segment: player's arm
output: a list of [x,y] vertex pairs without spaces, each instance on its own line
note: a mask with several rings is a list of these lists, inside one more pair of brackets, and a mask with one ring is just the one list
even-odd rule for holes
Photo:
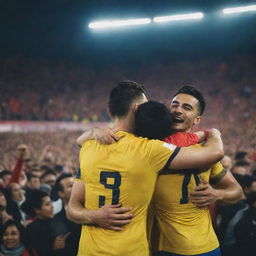
[[220,132],[216,129],[212,129],[209,133],[208,139],[207,140],[202,147],[185,147],[181,148],[177,155],[170,158],[170,165],[167,167],[170,169],[182,169],[201,168],[213,165],[214,164],[222,159],[224,155],[223,145]]
[[230,172],[228,171],[216,184],[212,185],[202,180],[200,184],[196,187],[194,192],[191,192],[190,196],[191,202],[195,204],[199,208],[208,206],[212,204],[217,201],[226,204],[230,204],[235,203],[240,200],[244,198],[243,190],[239,184]]
[[71,198],[70,198],[67,210],[67,217],[72,221],[79,224],[96,225],[106,229],[109,229],[118,231],[122,230],[122,226],[130,223],[133,216],[130,212],[131,208],[120,207],[122,205],[105,205],[98,209],[93,210],[84,208],[85,202],[85,191],[84,182],[76,180],[73,185],[72,189]]
[[82,144],[89,140],[94,139],[100,143],[101,144],[111,144],[117,141],[118,141],[119,138],[111,128],[99,128],[95,127],[93,128],[88,130],[84,132],[81,136],[77,138],[76,143],[80,146],[84,145]]

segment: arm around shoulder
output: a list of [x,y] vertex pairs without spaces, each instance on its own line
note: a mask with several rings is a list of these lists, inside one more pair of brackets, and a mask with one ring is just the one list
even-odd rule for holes
[[209,133],[209,135],[207,141],[200,147],[192,147],[194,146],[181,148],[180,152],[177,155],[173,160],[170,165],[169,168],[174,169],[181,169],[202,168],[207,167],[212,165],[216,163],[222,159],[224,155],[223,145],[220,132],[216,129],[212,129]]

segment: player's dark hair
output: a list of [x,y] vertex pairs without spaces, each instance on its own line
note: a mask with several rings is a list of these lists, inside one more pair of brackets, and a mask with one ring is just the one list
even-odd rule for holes
[[70,173],[64,173],[60,175],[56,180],[54,188],[55,192],[63,191],[63,187],[61,183],[62,180],[68,178],[72,177],[74,176]]
[[179,94],[187,94],[192,96],[196,98],[199,102],[199,114],[202,115],[205,109],[206,103],[203,96],[201,92],[195,88],[191,86],[185,86],[181,88],[180,88],[176,94],[175,93],[174,97]]
[[140,98],[145,91],[145,87],[135,82],[131,81],[126,80],[128,81],[125,81],[119,82],[117,86],[111,90],[108,105],[110,114],[114,117],[121,117],[126,115],[129,111],[131,105],[134,101],[135,100]]
[[168,108],[163,104],[159,102],[154,101],[151,101],[144,103],[139,106],[135,114],[135,133],[137,136],[146,137],[150,139],[157,139],[161,140],[167,137],[171,132],[172,117],[170,112]]

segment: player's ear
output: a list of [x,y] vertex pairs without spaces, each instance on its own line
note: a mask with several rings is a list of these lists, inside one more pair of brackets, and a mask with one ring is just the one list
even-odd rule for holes
[[109,107],[107,107],[107,112],[110,118],[113,119],[114,118],[111,113],[109,109]]
[[131,110],[135,113],[137,110],[139,106],[139,104],[137,103],[133,103],[131,107]]
[[197,116],[194,121],[193,124],[193,125],[197,125],[198,124],[201,122],[202,116]]

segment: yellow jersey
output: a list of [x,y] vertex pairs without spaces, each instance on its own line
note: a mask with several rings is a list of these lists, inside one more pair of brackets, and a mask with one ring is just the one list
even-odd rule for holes
[[[174,172],[175,171],[167,171],[161,172],[157,179],[154,193],[152,201],[153,211],[155,212],[159,228],[160,233],[156,239],[159,239],[158,244],[158,251],[163,251],[177,254],[188,255],[192,255],[204,253],[214,250],[220,245],[212,226],[210,213],[208,208],[197,208],[189,199],[190,192],[194,191],[196,185],[199,184],[200,177],[211,184],[216,183],[226,174],[226,172],[221,164],[217,163],[208,170],[193,169]],[[151,234],[151,239],[154,238],[154,234]]]
[[83,225],[80,239],[78,256],[149,256],[149,251],[146,233],[146,219],[148,206],[151,200],[158,171],[166,167],[177,154],[180,148],[170,144],[157,140],[149,140],[145,138],[136,137],[132,134],[120,131],[116,134],[123,137],[116,143],[109,145],[102,145],[93,140],[86,142],[82,147],[80,154],[80,180],[84,182],[85,186],[85,207],[89,209],[96,209],[106,204],[115,204],[120,203],[124,206],[132,207],[132,212],[135,216],[130,224],[126,225],[122,231],[114,231],[105,229],[95,226]]

